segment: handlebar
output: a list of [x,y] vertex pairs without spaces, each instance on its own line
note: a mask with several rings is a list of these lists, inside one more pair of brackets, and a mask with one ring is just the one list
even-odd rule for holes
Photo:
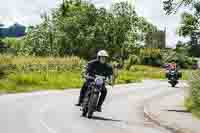
[[87,75],[82,76],[87,79],[95,80],[96,78],[96,77],[100,77],[104,80],[106,84],[111,85],[112,85],[109,81],[105,80],[108,79],[104,76],[99,75],[95,75],[95,77],[91,76]]

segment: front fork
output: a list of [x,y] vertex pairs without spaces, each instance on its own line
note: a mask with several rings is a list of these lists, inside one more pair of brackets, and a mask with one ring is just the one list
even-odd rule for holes
[[[96,110],[97,105],[99,100],[99,96],[101,92],[99,90],[95,89],[91,92],[88,100],[89,100],[88,103],[90,105],[87,107],[92,108],[93,110]],[[89,106],[90,106],[90,107]]]

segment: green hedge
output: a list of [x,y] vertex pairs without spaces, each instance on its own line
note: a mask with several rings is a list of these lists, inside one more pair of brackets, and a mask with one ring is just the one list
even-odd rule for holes
[[193,112],[192,113],[200,118],[200,70],[196,71],[191,74],[190,81],[190,94],[188,98],[186,99],[185,104],[185,105],[189,111]]

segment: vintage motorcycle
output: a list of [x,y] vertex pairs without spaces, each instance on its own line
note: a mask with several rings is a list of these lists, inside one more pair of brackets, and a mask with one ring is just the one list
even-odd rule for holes
[[105,84],[110,85],[110,82],[106,80],[106,77],[105,76],[95,75],[95,77],[87,76],[84,77],[87,79],[89,79],[93,81],[89,84],[88,89],[84,98],[82,105],[82,116],[86,117],[87,116],[88,118],[92,118],[93,114],[96,110],[96,107],[100,96],[101,90],[105,85]]
[[179,78],[183,77],[182,76],[181,72],[179,72],[175,70],[170,70],[167,74],[168,79],[169,81],[168,82],[172,85],[170,86],[175,87],[178,83]]

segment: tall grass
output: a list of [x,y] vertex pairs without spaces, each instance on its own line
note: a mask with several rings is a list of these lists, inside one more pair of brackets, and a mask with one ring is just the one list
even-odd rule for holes
[[7,79],[0,80],[0,91],[3,92],[25,92],[43,89],[61,89],[74,88],[78,88],[81,86],[82,82],[79,72],[63,72],[61,73],[57,72],[41,73],[35,72],[32,72],[24,74],[22,73],[18,73],[9,75]]
[[185,104],[186,108],[190,111],[195,115],[199,117],[200,119],[200,70],[199,70],[197,71],[196,71],[192,73],[191,72],[190,81],[190,93],[188,98],[186,99]]
[[[82,68],[86,63],[85,61],[77,57],[66,57],[62,58],[56,57],[40,57],[22,56],[0,55],[0,92],[24,92],[37,90],[44,89],[55,89],[76,88],[80,88],[82,84],[83,80],[81,78],[81,74]],[[162,68],[146,66],[138,65],[133,65],[128,70],[124,69],[120,70],[115,70],[115,75],[117,76],[116,81],[117,84],[127,83],[138,82],[144,79],[165,79],[165,72]],[[184,78],[188,75],[184,73]]]
[[26,56],[20,56],[4,55],[0,55],[0,64],[59,64],[57,65],[61,64],[65,64],[73,66],[74,64],[75,66],[79,65],[85,61],[81,59],[80,58],[75,56],[67,57],[62,57],[64,58],[58,57],[42,57]]
[[135,65],[133,66],[128,70],[121,70],[118,75],[117,82],[122,83],[128,83],[136,81],[140,81],[144,79],[164,79],[165,77],[165,73],[163,69],[156,67],[147,66],[139,65]]
[[14,48],[18,50],[19,49],[24,45],[23,38],[23,37],[18,38],[14,37],[7,37],[3,39],[3,42],[7,44],[9,47]]
[[22,56],[1,55],[0,58],[0,74],[2,71],[2,75],[0,79],[0,91],[3,92],[17,92],[30,91],[42,89],[55,89],[74,88],[78,88],[81,86],[82,82],[80,75],[82,67],[85,63],[85,61],[77,57],[66,57],[62,58],[56,57],[36,57],[26,56],[28,57]]

